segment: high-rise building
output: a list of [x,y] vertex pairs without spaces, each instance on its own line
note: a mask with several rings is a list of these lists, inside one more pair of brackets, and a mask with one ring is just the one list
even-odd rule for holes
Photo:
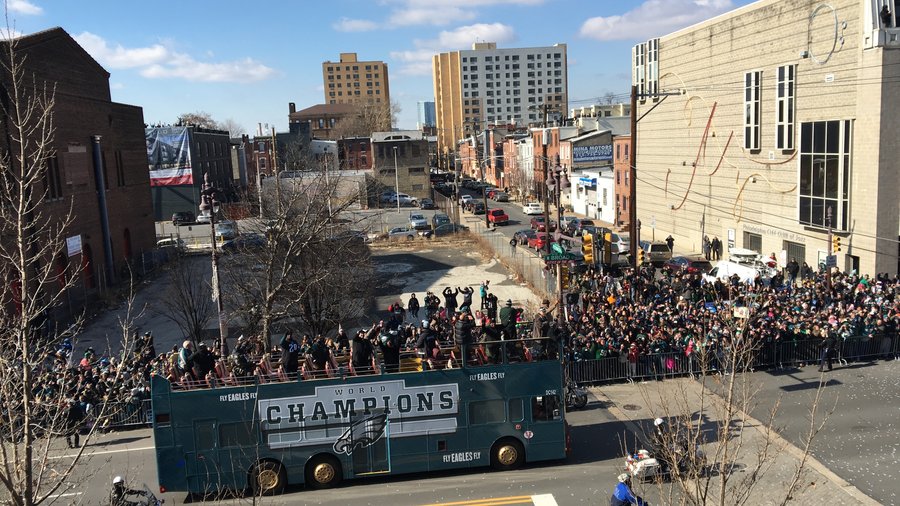
[[357,53],[340,53],[340,62],[325,61],[322,65],[325,100],[327,104],[390,104],[388,65],[381,61],[357,61]]
[[435,105],[434,101],[419,101],[417,104],[418,119],[417,120],[417,129],[422,130],[425,128],[432,128],[436,126],[435,111]]
[[446,153],[454,150],[457,141],[474,130],[483,130],[487,124],[510,124],[523,125],[543,122],[545,110],[551,112],[551,117],[564,115],[568,107],[567,84],[567,48],[565,44],[530,48],[497,48],[494,42],[474,43],[472,49],[437,54],[433,58],[433,79],[439,152]]

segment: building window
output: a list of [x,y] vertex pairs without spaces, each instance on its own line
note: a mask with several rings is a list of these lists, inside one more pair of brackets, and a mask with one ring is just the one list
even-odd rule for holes
[[646,43],[642,43],[634,46],[632,52],[633,66],[632,85],[636,87],[637,94],[640,100],[645,100],[643,96],[646,91],[646,76],[645,71],[646,49]]
[[743,247],[757,252],[762,252],[762,235],[745,231],[743,234]]
[[659,84],[659,38],[649,39],[647,43],[647,66],[646,70],[647,74],[647,88],[646,93],[652,97],[656,98],[659,92],[658,88]]
[[62,184],[57,155],[54,155],[46,160],[44,175],[44,188],[46,196],[49,200],[57,199],[62,197]]
[[121,187],[125,186],[125,175],[123,159],[121,150],[115,150],[115,158],[117,178],[117,186]]
[[[848,219],[851,160],[852,124],[851,120],[834,120],[802,123],[801,128],[799,207],[798,221],[803,224],[823,228],[830,226],[838,230],[847,230]],[[831,216],[829,224],[829,210]]]
[[795,64],[778,67],[777,74],[777,102],[776,106],[777,116],[776,141],[776,148],[784,150],[794,150],[794,103],[796,87],[796,82],[795,78],[796,68]]
[[756,150],[760,149],[760,128],[761,106],[760,96],[761,94],[761,83],[762,71],[745,72],[744,120],[744,148],[750,150]]

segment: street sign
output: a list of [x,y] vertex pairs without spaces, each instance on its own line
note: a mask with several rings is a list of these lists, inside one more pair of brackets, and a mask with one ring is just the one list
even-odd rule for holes
[[544,261],[549,264],[567,262],[575,261],[581,259],[581,257],[567,252],[561,253],[552,253],[548,255],[543,256]]
[[551,246],[552,251],[558,254],[564,254],[566,253],[562,246],[558,243],[552,243]]
[[837,255],[829,255],[826,257],[826,261],[825,263],[827,268],[836,268],[837,266]]

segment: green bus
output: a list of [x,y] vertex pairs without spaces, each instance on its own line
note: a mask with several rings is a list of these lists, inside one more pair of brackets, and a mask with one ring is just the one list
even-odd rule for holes
[[186,390],[174,389],[164,377],[152,377],[153,426],[160,491],[205,494],[250,489],[256,496],[282,493],[287,485],[302,484],[315,488],[334,487],[344,479],[487,466],[502,470],[513,469],[524,463],[565,458],[569,448],[569,430],[565,419],[563,369],[558,359],[511,363],[503,360],[498,364],[434,370]]

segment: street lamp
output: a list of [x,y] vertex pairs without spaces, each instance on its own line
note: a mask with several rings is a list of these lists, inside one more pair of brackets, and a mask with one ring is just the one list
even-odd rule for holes
[[395,171],[395,198],[397,202],[397,213],[400,214],[401,210],[399,186],[399,174],[398,169],[397,156],[398,146],[393,146],[394,165]]
[[227,326],[225,321],[223,303],[218,272],[218,258],[215,233],[216,215],[219,209],[219,203],[216,198],[217,196],[217,190],[209,183],[209,173],[204,173],[204,183],[201,188],[201,203],[199,207],[200,211],[205,213],[209,213],[211,229],[211,251],[212,275],[211,286],[213,294],[213,299],[216,301],[219,324],[220,336],[220,349],[223,353],[227,353]]

